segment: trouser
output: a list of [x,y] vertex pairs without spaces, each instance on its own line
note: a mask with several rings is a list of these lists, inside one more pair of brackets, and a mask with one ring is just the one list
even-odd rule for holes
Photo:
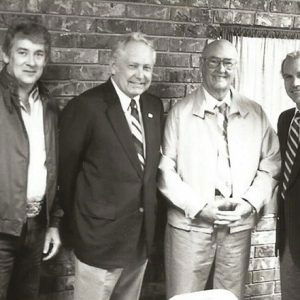
[[290,251],[288,239],[286,236],[285,246],[284,251],[280,251],[280,266],[281,288],[281,300],[298,300],[300,296],[300,267],[296,265],[291,256]]
[[187,231],[173,227],[167,223],[165,241],[165,259],[166,277],[167,299],[175,295],[204,290],[207,281],[214,262],[213,283],[213,289],[226,289],[232,292],[241,300],[244,296],[244,292],[249,262],[250,252],[251,229],[233,233],[229,233],[227,226],[215,228],[212,233],[208,233],[196,231]]
[[46,227],[40,216],[33,218],[29,218],[23,226],[22,231],[20,236],[16,236],[0,233],[0,300],[36,300],[38,295],[42,254],[44,244]]
[[124,268],[104,269],[99,268],[88,265],[75,258],[75,281],[74,300],[138,300],[140,294],[142,283],[148,260],[144,259],[141,261],[134,261]]

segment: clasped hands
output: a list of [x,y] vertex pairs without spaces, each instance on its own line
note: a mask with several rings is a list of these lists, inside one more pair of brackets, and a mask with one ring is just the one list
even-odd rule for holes
[[200,217],[204,219],[208,222],[212,223],[215,225],[220,225],[224,226],[225,225],[230,227],[235,225],[240,219],[245,218],[251,214],[253,207],[250,203],[245,200],[241,198],[223,198],[218,200],[211,202],[205,205],[203,209],[198,214],[196,217]]

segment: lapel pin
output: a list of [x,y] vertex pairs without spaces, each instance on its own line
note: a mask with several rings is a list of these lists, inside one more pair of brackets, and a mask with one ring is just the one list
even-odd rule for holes
[[148,113],[148,117],[151,118],[153,118],[153,114],[152,113]]

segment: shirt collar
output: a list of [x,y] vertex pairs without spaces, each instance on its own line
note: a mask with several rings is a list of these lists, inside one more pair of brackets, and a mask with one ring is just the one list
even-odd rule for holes
[[120,101],[123,111],[125,112],[129,110],[130,106],[131,99],[135,99],[138,107],[139,107],[139,101],[140,95],[138,95],[132,98],[128,97],[118,86],[113,79],[112,77],[111,80],[111,81],[115,89]]
[[215,108],[220,106],[224,103],[226,103],[230,108],[231,102],[231,94],[230,89],[227,93],[224,98],[220,101],[218,100],[214,97],[203,87],[204,95],[205,95],[204,108],[205,110],[210,112],[214,112]]

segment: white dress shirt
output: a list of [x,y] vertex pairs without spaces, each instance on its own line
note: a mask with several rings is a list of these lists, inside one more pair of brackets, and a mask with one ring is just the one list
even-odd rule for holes
[[[132,132],[131,115],[131,108],[130,106],[131,98],[126,95],[117,85],[111,77],[111,79],[112,83],[115,89],[118,96],[125,116],[129,127]],[[140,95],[139,95],[132,98],[136,101],[139,117],[142,133],[143,138],[143,142],[144,158],[146,157],[146,149],[145,136],[143,122],[140,105],[139,98],[140,100]]]
[[24,104],[21,101],[21,113],[27,133],[29,142],[29,164],[28,168],[27,191],[27,213],[28,217],[32,217],[38,214],[40,211],[42,203],[41,202],[45,194],[46,188],[47,169],[45,165],[46,157],[44,129],[43,114],[43,107],[39,95],[35,95],[36,91],[35,89],[29,96],[28,102],[29,100],[30,109],[26,108]]

